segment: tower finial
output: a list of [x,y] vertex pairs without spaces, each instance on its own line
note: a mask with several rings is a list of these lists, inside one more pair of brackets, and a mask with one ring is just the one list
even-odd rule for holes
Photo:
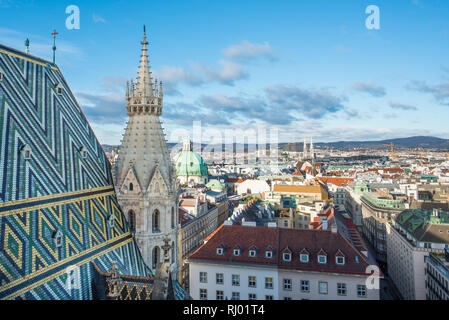
[[55,43],[56,35],[58,34],[54,28],[54,32],[50,34],[53,35],[54,41],[52,49],[53,51],[53,63],[55,63],[55,57],[56,47]]
[[26,53],[29,54],[29,48],[30,42],[28,38],[25,40]]

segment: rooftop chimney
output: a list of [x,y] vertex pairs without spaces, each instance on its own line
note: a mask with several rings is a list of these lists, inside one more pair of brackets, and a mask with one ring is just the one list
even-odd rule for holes
[[328,224],[327,219],[323,219],[322,222],[322,230],[327,230],[328,228]]

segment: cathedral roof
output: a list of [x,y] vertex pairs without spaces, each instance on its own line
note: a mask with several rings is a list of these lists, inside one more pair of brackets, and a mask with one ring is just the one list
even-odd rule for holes
[[[1,138],[0,179],[0,299],[93,299],[93,264],[106,273],[115,260],[119,274],[142,278],[152,278],[152,273],[144,263],[139,250],[131,234],[126,220],[119,206],[114,190],[109,161],[57,65],[10,48],[0,45],[0,126]],[[69,276],[79,280],[73,282],[73,290],[69,289],[72,282],[66,282]]]

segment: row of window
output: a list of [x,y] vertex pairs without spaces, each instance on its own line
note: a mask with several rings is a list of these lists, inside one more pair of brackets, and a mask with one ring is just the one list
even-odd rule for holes
[[[208,296],[207,289],[200,289],[200,300],[207,300]],[[225,300],[224,292],[221,290],[217,290],[216,293],[216,300]],[[240,292],[232,292],[231,300],[240,300]],[[249,293],[248,296],[248,300],[257,300],[257,294],[255,293]],[[273,300],[273,296],[271,295],[265,295],[265,300]]]
[[[254,289],[257,285],[257,281],[256,276],[248,276],[248,287],[253,287]],[[232,286],[240,286],[240,275],[233,274],[232,277],[231,282]],[[216,273],[216,278],[215,283],[219,285],[223,285],[224,283],[224,274],[222,273]],[[273,278],[271,277],[265,277],[265,288],[268,289],[272,289],[273,287]],[[203,283],[208,283],[208,281],[207,272],[200,272],[200,282]]]
[[[310,284],[309,280],[300,280],[300,288],[301,292],[310,292]],[[347,294],[347,288],[345,283],[337,283],[337,294],[343,296]],[[319,294],[328,294],[328,282],[319,281]],[[284,290],[289,291],[293,290],[292,281],[291,279],[283,279],[283,286]],[[248,287],[253,288],[257,288],[257,280],[256,276],[248,276]],[[366,286],[362,285],[357,285],[357,296],[362,297],[366,297]],[[232,286],[240,286],[240,275],[233,274],[231,277],[231,282]],[[273,277],[265,277],[265,289],[273,289]],[[224,273],[216,273],[216,284],[220,285],[224,284]],[[200,272],[200,283],[208,283],[207,272]]]
[[[344,283],[337,283],[337,295],[342,296],[347,296],[347,285]],[[328,294],[328,282],[319,282],[318,290],[319,294]],[[366,285],[357,285],[357,296],[361,298],[366,297]],[[310,292],[310,284],[308,280],[301,280],[301,291],[306,293]],[[201,288],[200,291],[200,300],[208,300],[207,289]],[[284,279],[284,290],[292,290],[292,286],[291,279]],[[216,290],[216,300],[224,300],[224,291],[220,290]],[[231,300],[240,300],[240,292],[232,292]],[[248,293],[248,300],[257,300],[257,294],[255,293]],[[266,295],[264,300],[273,300],[273,295]]]
[[[327,254],[318,254],[317,257],[317,262],[320,264],[327,264]],[[345,265],[345,257],[342,255],[336,255],[335,259],[336,265]],[[300,253],[300,263],[308,263],[310,254],[306,253]],[[292,253],[288,252],[284,252],[282,256],[285,262],[291,262],[292,258]],[[257,257],[257,248],[253,248],[248,251],[248,257]],[[241,248],[234,248],[233,251],[233,256],[241,256],[242,251]],[[216,255],[224,255],[224,246],[221,246],[216,249]],[[265,250],[265,258],[273,258],[273,250]],[[358,257],[356,257],[356,262],[358,262]]]
[[[337,283],[337,295],[342,296],[347,296],[347,287],[346,283]],[[310,280],[300,280],[300,291],[304,293],[310,292]],[[328,283],[323,281],[318,281],[318,292],[321,294],[328,294]],[[286,291],[293,291],[292,281],[291,279],[283,279],[283,289]],[[357,297],[366,297],[366,285],[357,285]]]

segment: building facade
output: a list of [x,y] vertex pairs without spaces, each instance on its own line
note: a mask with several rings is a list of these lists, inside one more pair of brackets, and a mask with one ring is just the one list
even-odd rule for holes
[[230,299],[234,300],[323,299],[348,299],[379,300],[379,290],[368,285],[371,272],[368,271],[370,264],[363,254],[340,234],[334,230],[308,230],[277,228],[275,224],[265,227],[247,223],[240,225],[229,225],[225,223],[197,250],[189,257],[190,273],[190,294],[193,299],[216,300]]
[[[388,272],[389,276],[404,299],[409,300],[425,300],[427,292],[426,285],[426,260],[430,253],[443,255],[446,249],[449,245],[449,234],[448,213],[442,212],[436,212],[421,210],[405,210],[398,215],[391,223],[386,223],[387,245],[387,258]],[[436,215],[441,214],[441,218]]]

